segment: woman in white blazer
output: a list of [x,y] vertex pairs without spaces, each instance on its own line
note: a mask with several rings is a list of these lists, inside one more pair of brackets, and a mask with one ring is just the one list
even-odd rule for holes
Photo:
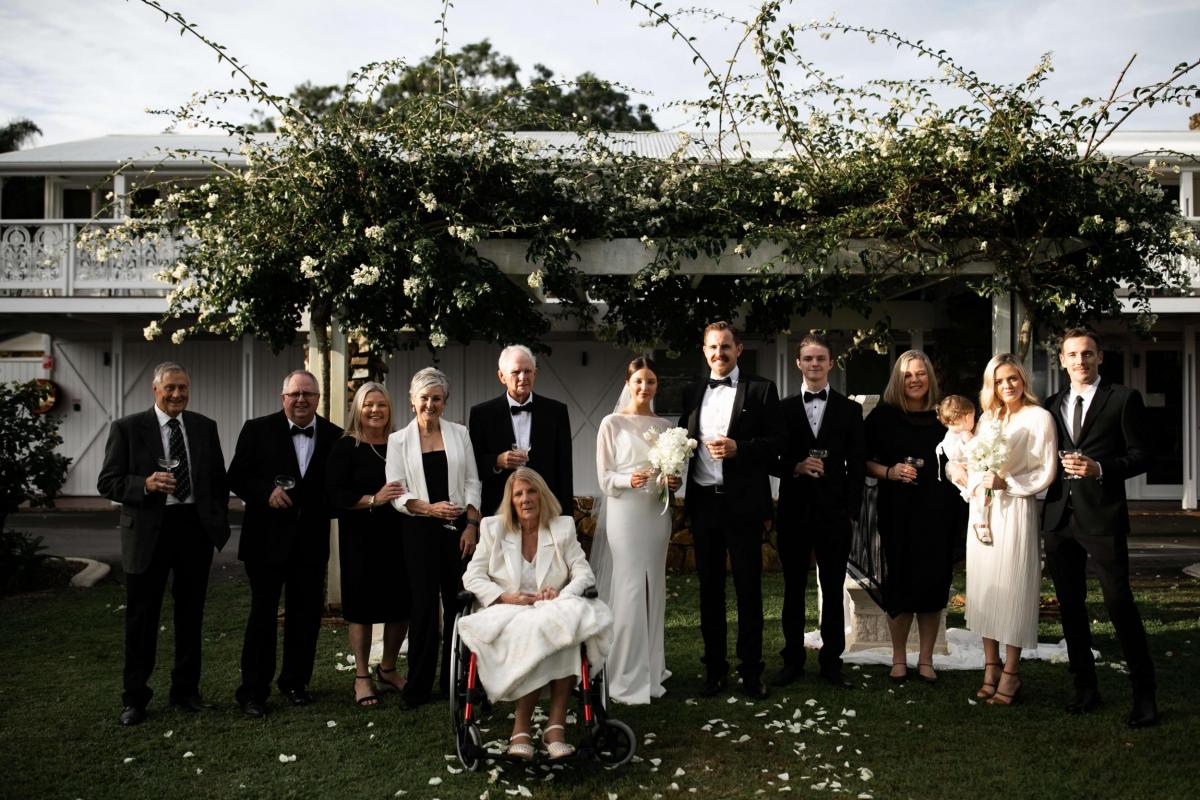
[[402,481],[407,492],[391,502],[408,518],[400,531],[411,598],[408,659],[409,675],[403,690],[403,704],[409,708],[430,701],[439,652],[438,599],[440,594],[443,620],[439,690],[448,693],[450,637],[464,560],[474,552],[480,517],[478,510],[481,489],[473,449],[465,426],[441,419],[449,393],[449,383],[443,372],[431,367],[420,370],[410,382],[410,400],[416,416],[411,423],[388,438],[385,472],[386,481]]
[[508,477],[498,515],[483,519],[480,544],[465,573],[464,586],[483,609],[459,620],[459,637],[477,656],[479,677],[492,700],[517,700],[508,754],[521,758],[533,758],[531,715],[542,689],[549,683],[551,695],[550,717],[541,737],[551,758],[561,758],[575,751],[566,741],[565,722],[569,694],[581,670],[580,643],[587,643],[589,662],[598,669],[611,644],[612,614],[600,600],[583,600],[583,591],[594,584],[594,576],[576,536],[573,518],[559,515],[562,510],[541,475],[524,466]]

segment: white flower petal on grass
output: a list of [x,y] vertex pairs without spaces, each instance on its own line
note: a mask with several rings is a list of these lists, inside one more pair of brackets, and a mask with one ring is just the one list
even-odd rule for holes
[[195,753],[191,751],[187,751],[183,754],[182,758],[190,758],[195,757]]
[[735,741],[738,743],[743,743],[750,740],[751,737],[747,734],[744,734]]
[[442,784],[442,778],[438,777],[433,777],[428,780],[428,785],[435,786]]
[[661,758],[652,758],[648,760],[652,765],[656,767],[660,766],[661,762]]
[[811,698],[807,700],[806,699],[805,704],[806,706],[811,707],[817,705],[817,701]]
[[407,792],[406,790],[400,789],[394,795],[394,797],[398,797],[406,794]]
[[685,771],[681,768],[677,768],[677,769],[673,775],[673,777],[680,777],[686,775]]
[[127,764],[132,763],[135,759],[132,757],[127,757],[123,759],[123,764]]
[[668,788],[673,791],[677,791],[679,790],[679,786],[676,782],[672,782],[669,786]]
[[847,709],[843,708],[841,712],[842,716],[850,718],[856,718],[856,711],[852,709]]
[[202,774],[203,770],[202,768],[197,767],[196,769],[196,773],[197,775]]
[[518,794],[523,797],[532,797],[532,792],[526,786],[522,785],[518,785],[517,790]]
[[865,767],[861,767],[859,770],[859,776],[861,780],[865,781],[869,781],[873,776],[873,772],[869,769]]
[[278,760],[282,763],[296,762],[297,757],[295,754],[289,755],[291,756],[281,753],[279,753]]
[[375,723],[373,722],[368,722],[366,727],[369,728],[374,727]]
[[618,800],[618,794],[616,793],[611,792],[607,793],[607,800]]
[[174,733],[173,729],[166,731],[163,735],[164,738],[169,738],[174,735],[172,734]]
[[337,722],[334,720],[328,720],[326,723],[327,728],[333,728],[337,726]]
[[974,706],[978,705],[978,704],[975,700],[968,698],[968,700],[967,701],[969,705]]
[[726,700],[727,704],[733,704],[738,702],[737,698],[735,697],[730,697]]
[[783,773],[779,773],[776,777],[780,780],[786,782],[790,780],[789,773],[785,772]]
[[463,768],[455,768],[454,766],[447,764],[446,766],[449,773],[452,774],[459,774],[463,772]]
[[723,731],[717,733],[715,736],[714,738],[721,738],[727,736],[729,733],[728,729]]

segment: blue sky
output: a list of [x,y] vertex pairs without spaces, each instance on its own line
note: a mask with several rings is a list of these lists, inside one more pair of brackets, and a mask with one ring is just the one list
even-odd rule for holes
[[[227,69],[194,39],[179,37],[176,27],[136,0],[0,0],[0,123],[18,117],[31,117],[45,132],[34,144],[47,144],[106,134],[156,132],[164,123],[143,110],[180,105],[196,90],[236,86]],[[839,21],[892,29],[946,51],[990,81],[1005,82],[1023,79],[1045,51],[1053,51],[1056,70],[1045,91],[1068,102],[1106,92],[1131,54],[1140,54],[1130,74],[1131,85],[1160,79],[1177,63],[1200,58],[1200,0],[862,0],[854,3],[817,1],[792,3],[784,17],[800,22],[836,13]],[[340,83],[352,69],[368,61],[398,57],[415,60],[433,51],[441,3],[423,0],[164,0],[248,65],[253,74],[283,94],[299,82]],[[644,27],[645,16],[620,0],[458,0],[449,16],[452,47],[485,38],[527,70],[540,61],[565,78],[587,70],[645,91],[648,105],[704,95],[704,77],[685,50],[659,29]],[[889,48],[837,38],[807,41],[804,52],[828,70],[852,80],[922,74],[929,67]],[[681,22],[714,62],[724,60],[737,36],[737,28],[688,19]],[[1133,129],[1186,129],[1187,110],[1167,109],[1138,115]],[[742,17],[752,14],[757,4],[735,0],[712,0],[700,4]],[[654,114],[662,127],[683,124],[682,116],[667,110]]]

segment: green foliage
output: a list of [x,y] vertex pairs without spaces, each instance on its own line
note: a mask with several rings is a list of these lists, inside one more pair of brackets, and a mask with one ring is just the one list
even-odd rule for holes
[[31,119],[18,118],[0,127],[0,153],[11,152],[19,149],[23,144],[34,136],[43,134],[41,130]]
[[34,413],[46,396],[48,388],[35,382],[19,383],[0,384],[0,530],[8,515],[16,511],[21,504],[27,502],[34,506],[50,506],[65,481],[69,459],[54,451],[63,440],[57,431],[57,419],[47,414]]
[[43,552],[47,549],[42,543],[42,537],[16,531],[0,530],[0,594],[7,594],[29,588],[51,556]]

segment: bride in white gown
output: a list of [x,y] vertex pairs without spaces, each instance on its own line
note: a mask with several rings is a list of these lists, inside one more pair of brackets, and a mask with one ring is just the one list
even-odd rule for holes
[[[600,597],[614,614],[613,642],[605,668],[610,698],[625,704],[645,704],[666,693],[662,683],[669,675],[664,656],[665,563],[671,528],[671,514],[663,514],[659,490],[649,473],[648,452],[650,446],[643,435],[652,428],[661,431],[674,425],[671,421],[654,415],[651,404],[658,388],[653,361],[639,356],[628,365],[625,397],[629,399],[599,425],[596,451],[598,480],[604,496],[602,518],[592,547],[591,560]],[[678,489],[679,479],[670,480],[670,489]]]

